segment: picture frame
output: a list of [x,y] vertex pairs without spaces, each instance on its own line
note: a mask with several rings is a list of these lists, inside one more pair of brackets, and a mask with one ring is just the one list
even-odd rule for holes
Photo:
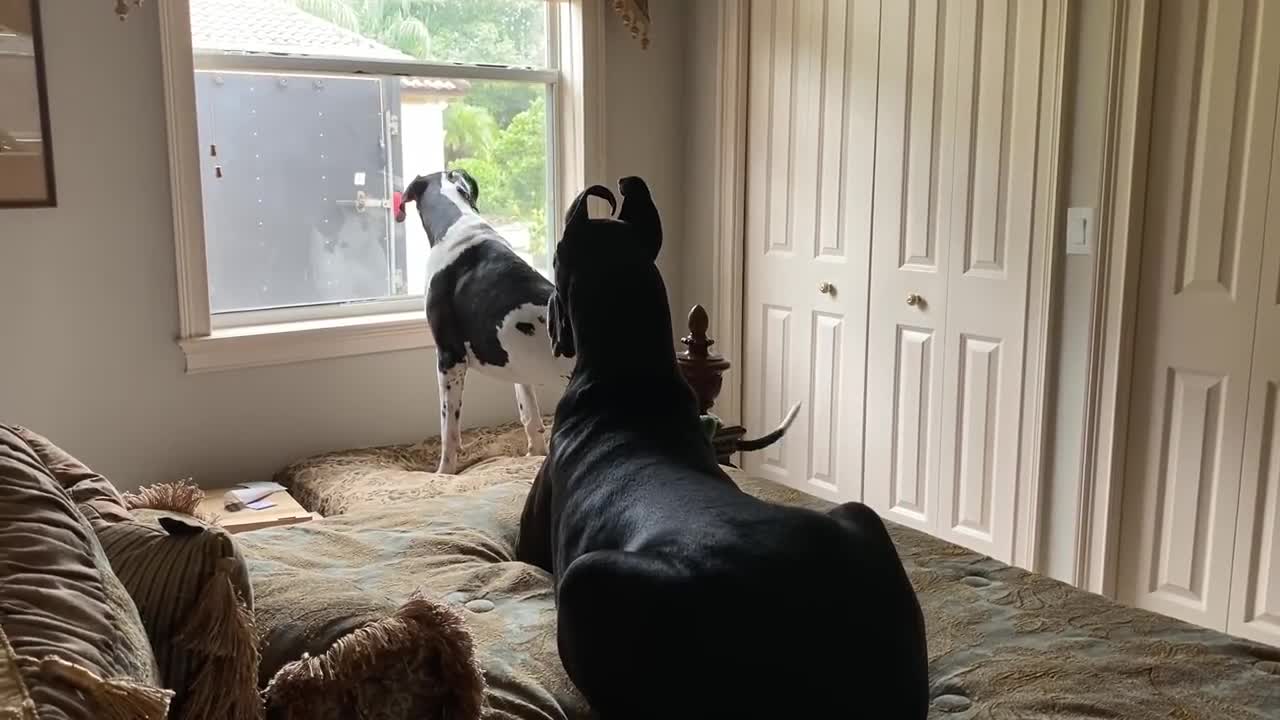
[[40,6],[40,0],[0,0],[0,208],[28,208],[57,207],[50,116]]

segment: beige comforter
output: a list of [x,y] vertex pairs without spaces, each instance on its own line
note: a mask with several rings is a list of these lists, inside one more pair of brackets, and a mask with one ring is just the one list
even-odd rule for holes
[[[333,635],[394,610],[416,590],[459,607],[476,640],[477,656],[487,683],[485,718],[533,720],[588,717],[589,711],[564,674],[555,651],[555,616],[550,577],[541,571],[514,561],[519,514],[540,460],[516,457],[525,442],[517,426],[468,433],[465,473],[450,478],[433,475],[437,444],[366,449],[334,454],[298,463],[278,475],[308,507],[330,516],[318,522],[238,536],[251,565],[260,627],[267,628],[263,678],[298,654],[299,642],[311,641],[311,652],[320,651]],[[912,530],[890,527],[927,617],[932,675],[932,719],[1029,718],[1160,720],[1259,720],[1280,718],[1280,652],[1109,602],[1105,599],[1014,568]],[[350,708],[334,710],[330,717],[410,718],[415,688],[402,673],[391,673],[350,695]],[[772,501],[823,509],[826,504],[775,485],[749,480],[733,473],[745,490]]]

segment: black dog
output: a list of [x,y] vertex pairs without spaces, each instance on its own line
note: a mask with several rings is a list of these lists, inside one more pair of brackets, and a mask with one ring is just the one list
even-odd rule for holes
[[[549,451],[522,512],[518,556],[555,574],[559,649],[566,671],[596,711],[605,719],[743,718],[920,720],[926,717],[928,700],[925,630],[920,607],[884,524],[870,508],[852,502],[825,514],[766,503],[742,492],[718,466],[712,447],[700,430],[695,396],[677,369],[665,288],[655,263],[662,237],[660,219],[644,181],[630,177],[619,182],[624,204],[619,213],[611,191],[596,185],[576,198],[555,254],[555,292],[550,301],[549,330],[556,353],[576,357],[573,375],[556,411]],[[602,197],[614,207],[618,219],[590,219],[586,196]]]

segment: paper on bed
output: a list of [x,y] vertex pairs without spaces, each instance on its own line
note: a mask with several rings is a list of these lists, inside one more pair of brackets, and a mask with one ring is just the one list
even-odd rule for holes
[[234,502],[258,509],[269,507],[275,504],[258,507],[254,505],[276,492],[286,490],[283,486],[277,483],[268,481],[242,483],[228,491],[229,499]]

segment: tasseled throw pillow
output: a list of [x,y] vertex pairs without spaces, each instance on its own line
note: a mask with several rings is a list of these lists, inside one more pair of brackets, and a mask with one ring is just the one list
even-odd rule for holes
[[90,515],[93,526],[113,567],[136,603],[154,647],[163,686],[176,690],[171,720],[256,720],[264,714],[257,688],[259,657],[258,640],[252,612],[253,598],[245,563],[229,533],[196,518],[165,511],[135,509],[131,520],[112,522]]
[[13,429],[51,474],[55,483],[74,500],[101,545],[123,595],[126,589],[150,641],[161,685],[175,692],[168,720],[258,720],[264,711],[256,686],[259,654],[252,614],[252,593],[245,564],[228,532],[181,513],[193,511],[203,495],[190,483],[154,486],[136,494],[122,495],[109,481],[41,435],[22,428]]
[[0,630],[0,720],[31,720],[35,718],[35,707],[29,691],[18,667],[18,659],[1,627]]
[[0,425],[0,719],[22,720],[166,720],[172,693],[159,687],[156,662],[136,606],[111,567],[90,524],[38,454],[13,427]]

